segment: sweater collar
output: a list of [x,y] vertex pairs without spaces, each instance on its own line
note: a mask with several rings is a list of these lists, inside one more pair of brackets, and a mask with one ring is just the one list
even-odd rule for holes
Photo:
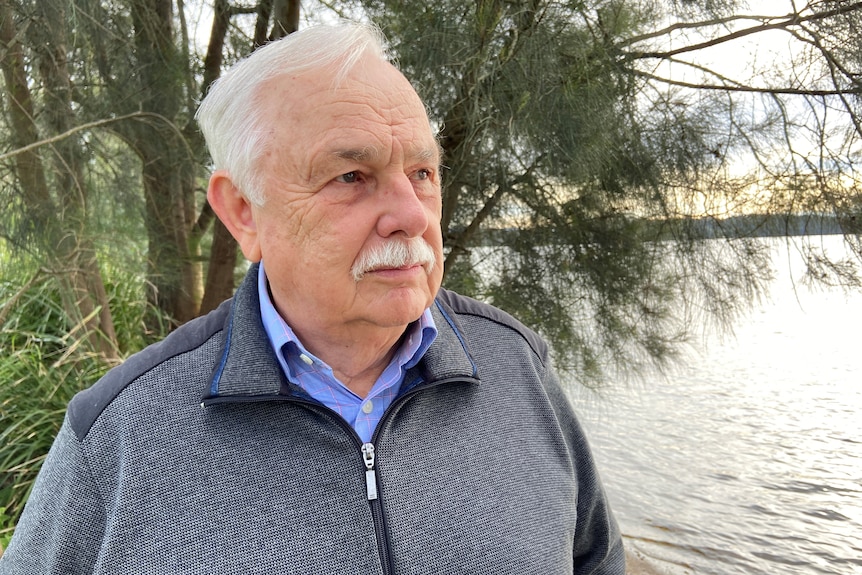
[[[258,264],[253,264],[234,296],[223,332],[223,344],[203,402],[208,403],[227,400],[246,401],[275,399],[279,396],[303,395],[299,388],[288,382],[269,342],[260,315],[260,305],[257,284]],[[438,331],[438,336],[417,365],[409,371],[404,383],[404,390],[425,384],[454,380],[479,381],[477,369],[454,313],[441,299],[437,298],[430,308]]]

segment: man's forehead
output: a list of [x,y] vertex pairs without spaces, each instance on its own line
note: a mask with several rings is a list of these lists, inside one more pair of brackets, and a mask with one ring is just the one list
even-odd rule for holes
[[[304,102],[314,106],[320,103],[319,99],[338,101],[344,99],[344,95],[356,91],[369,90],[373,92],[376,100],[384,100],[390,97],[397,99],[407,92],[418,99],[414,88],[401,71],[390,62],[369,56],[363,56],[348,69],[339,74],[336,65],[324,66],[318,69],[309,69],[296,72],[275,73],[269,78],[260,83],[257,89],[257,95],[265,99],[276,94],[278,100],[293,100],[293,106]],[[311,94],[317,97],[309,101],[307,97]]]

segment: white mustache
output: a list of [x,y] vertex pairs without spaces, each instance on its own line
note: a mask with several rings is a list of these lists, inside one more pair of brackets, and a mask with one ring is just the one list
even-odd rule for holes
[[430,273],[436,264],[436,254],[429,244],[423,239],[418,237],[405,240],[391,240],[383,244],[378,245],[362,253],[352,267],[351,271],[354,281],[360,281],[366,273],[380,269],[392,269],[420,265],[425,268],[426,273]]

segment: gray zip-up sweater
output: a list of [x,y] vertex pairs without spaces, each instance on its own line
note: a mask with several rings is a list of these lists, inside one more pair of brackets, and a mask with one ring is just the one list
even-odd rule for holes
[[260,321],[255,265],[234,298],[212,313],[189,323],[108,373],[99,383],[75,397],[0,566],[1,574],[323,574],[587,574],[624,575],[624,559],[620,536],[601,487],[584,435],[549,365],[546,345],[532,332],[499,310],[442,289],[431,309],[440,334],[420,363],[408,372],[401,393],[384,416],[370,444],[364,445],[349,425],[285,379]]

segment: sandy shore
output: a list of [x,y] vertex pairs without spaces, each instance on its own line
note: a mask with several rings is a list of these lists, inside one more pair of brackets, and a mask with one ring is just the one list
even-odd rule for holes
[[667,575],[667,572],[658,567],[644,558],[638,551],[627,548],[626,553],[626,575]]

